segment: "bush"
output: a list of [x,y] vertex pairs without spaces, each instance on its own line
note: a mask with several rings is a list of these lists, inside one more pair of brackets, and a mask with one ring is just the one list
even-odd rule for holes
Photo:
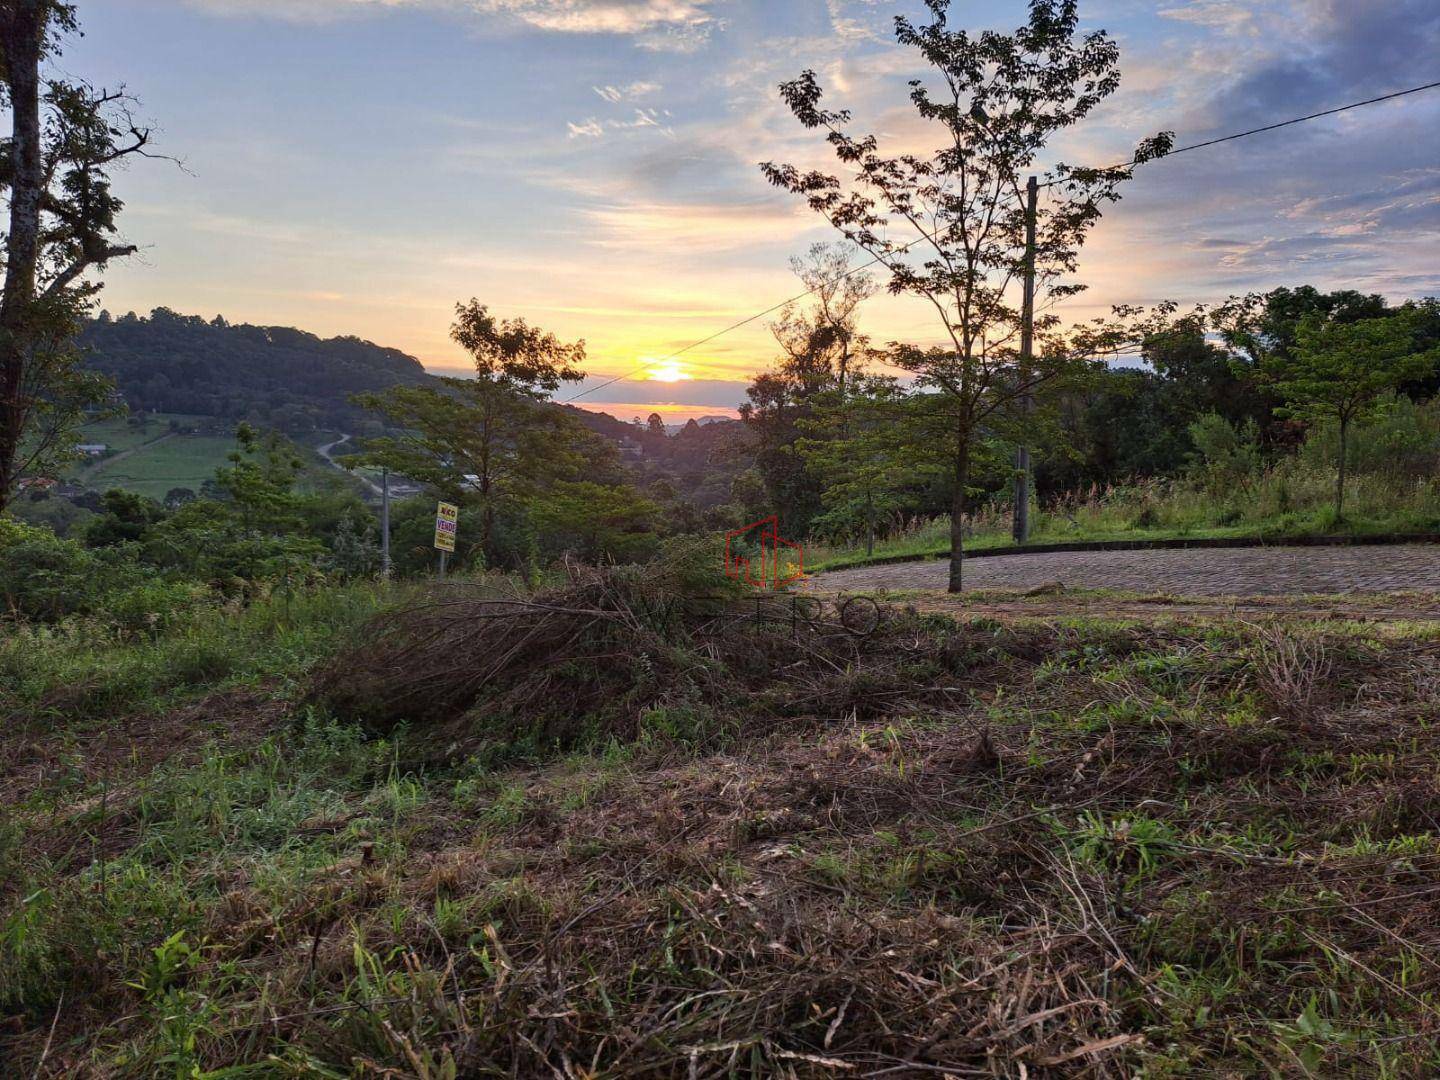
[[100,559],[75,542],[58,538],[48,529],[27,525],[12,519],[0,519],[0,599],[8,612],[31,618],[53,619],[88,610],[100,590]]
[[[1356,475],[1380,475],[1396,479],[1432,478],[1440,471],[1440,400],[1419,404],[1402,397],[1392,401],[1375,420],[1352,427],[1347,440],[1347,468]],[[1298,457],[1308,466],[1320,470],[1333,470],[1338,459],[1338,424],[1331,419],[1312,426]]]
[[1246,482],[1258,471],[1261,463],[1258,428],[1252,419],[1237,427],[1216,413],[1209,413],[1188,426],[1188,434],[1198,450],[1193,468],[1213,487],[1218,488]]

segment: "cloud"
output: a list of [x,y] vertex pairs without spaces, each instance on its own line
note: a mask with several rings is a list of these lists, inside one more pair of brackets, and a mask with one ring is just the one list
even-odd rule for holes
[[604,100],[612,104],[617,104],[623,101],[635,101],[660,91],[663,87],[658,83],[643,81],[637,81],[621,87],[611,85],[592,87],[595,93]]
[[645,108],[636,108],[630,120],[612,119],[602,122],[592,117],[581,123],[567,122],[568,137],[572,139],[585,137],[600,138],[606,130],[622,131],[651,128],[666,136],[673,137],[674,132],[665,121],[670,115],[667,111]]
[[584,214],[594,226],[586,242],[598,247],[646,252],[683,252],[695,256],[779,243],[816,227],[815,219],[800,207],[768,200],[763,202],[752,201],[711,204],[627,202],[585,210]]
[[715,19],[706,11],[711,0],[469,0],[477,10],[508,15],[541,29],[574,33],[606,33],[632,35],[655,31],[694,31],[713,26]]
[[722,23],[707,10],[714,0],[187,0],[191,7],[221,15],[271,17],[303,22],[320,21],[405,9],[459,12],[500,18],[542,30],[565,33],[606,34],[635,37],[643,48],[689,51],[702,45]]
[[744,399],[747,382],[735,380],[705,379],[691,379],[670,383],[657,382],[646,378],[645,372],[639,372],[636,378],[609,383],[602,376],[592,375],[582,382],[578,390],[586,396],[576,401],[576,405],[635,404],[667,404],[729,409]]
[[578,124],[574,122],[567,122],[568,137],[572,139],[585,137],[598,138],[603,135],[604,129],[598,120],[591,118]]

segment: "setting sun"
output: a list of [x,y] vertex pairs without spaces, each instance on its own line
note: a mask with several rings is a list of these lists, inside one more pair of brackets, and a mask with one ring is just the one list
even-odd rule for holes
[[649,380],[671,383],[679,382],[692,377],[679,363],[672,361],[666,361],[656,366],[648,376]]

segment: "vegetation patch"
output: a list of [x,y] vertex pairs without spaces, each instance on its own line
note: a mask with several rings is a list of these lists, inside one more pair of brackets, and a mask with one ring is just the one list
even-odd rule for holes
[[[1124,625],[1078,619],[1061,628],[882,611],[866,635],[847,632],[837,613],[761,632],[730,597],[698,600],[682,579],[582,570],[551,590],[476,595],[469,584],[416,598],[379,640],[358,621],[328,639],[337,657],[287,693],[214,697],[154,712],[151,729],[180,752],[125,757],[61,710],[23,738],[75,754],[67,784],[17,787],[0,845],[0,997],[9,1020],[4,1050],[25,1074],[78,1075],[527,1075],[581,1068],[591,1076],[915,1074],[1083,1075],[1424,1074],[1438,1067],[1433,926],[1440,915],[1440,790],[1433,779],[1440,644],[1431,636],[1331,624]],[[682,616],[660,620],[650,600],[679,595]],[[395,658],[407,658],[438,681],[428,692]],[[22,777],[27,763],[7,755],[6,778]]]

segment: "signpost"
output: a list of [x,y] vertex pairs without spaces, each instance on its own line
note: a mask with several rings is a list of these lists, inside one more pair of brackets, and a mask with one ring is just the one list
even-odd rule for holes
[[440,561],[439,575],[442,581],[445,575],[447,556],[455,551],[458,525],[458,506],[441,501],[437,506],[434,537],[434,547],[440,551]]

